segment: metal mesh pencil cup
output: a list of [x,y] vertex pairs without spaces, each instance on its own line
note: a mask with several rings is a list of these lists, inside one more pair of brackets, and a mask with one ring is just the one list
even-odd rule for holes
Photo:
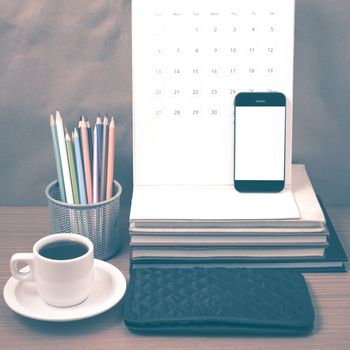
[[120,198],[122,191],[121,185],[115,180],[113,184],[113,195],[111,199],[94,204],[69,204],[61,202],[58,181],[56,180],[49,184],[46,188],[45,193],[48,199],[51,233],[67,233],[65,232],[80,234],[88,238],[93,242],[95,257],[101,259],[107,259],[116,253],[120,248],[121,243],[120,230]]

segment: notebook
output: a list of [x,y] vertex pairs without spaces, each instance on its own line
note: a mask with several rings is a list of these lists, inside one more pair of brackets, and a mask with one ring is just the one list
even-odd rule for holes
[[130,217],[131,231],[135,231],[139,228],[158,228],[165,231],[169,229],[180,228],[185,231],[189,228],[229,228],[238,232],[243,228],[254,230],[258,228],[265,228],[268,232],[272,227],[279,228],[293,229],[310,228],[323,232],[325,219],[304,165],[293,165],[292,172],[293,181],[292,190],[279,193],[266,193],[262,194],[248,193],[237,193],[232,186],[217,187],[213,186],[200,186],[174,187],[150,186],[134,187]]

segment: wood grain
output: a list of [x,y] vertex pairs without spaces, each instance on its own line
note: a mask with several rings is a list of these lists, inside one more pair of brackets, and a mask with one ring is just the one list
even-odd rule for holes
[[[16,314],[6,306],[1,292],[0,303],[0,349],[66,349],[143,349],[162,350],[179,348],[184,349],[283,349],[330,349],[334,350],[343,349],[350,350],[350,273],[317,273],[305,274],[313,299],[316,312],[316,327],[313,333],[306,337],[282,337],[278,338],[268,337],[236,337],[144,336],[135,335],[129,332],[122,321],[123,302],[105,313],[96,317],[80,321],[65,323],[55,323],[36,321],[25,318]],[[0,285],[2,290],[10,275],[9,261],[12,254],[16,252],[30,252],[34,242],[49,232],[48,213],[47,208],[19,207],[0,207]],[[349,256],[350,250],[350,208],[329,208],[329,213]],[[108,261],[118,267],[127,277],[129,266],[128,235],[128,210],[124,208],[122,218],[123,243],[121,253]]]

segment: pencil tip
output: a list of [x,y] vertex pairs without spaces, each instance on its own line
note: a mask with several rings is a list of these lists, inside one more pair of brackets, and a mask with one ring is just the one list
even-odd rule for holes
[[52,113],[50,116],[50,126],[54,126],[55,124],[54,117]]
[[107,115],[104,117],[103,124],[104,125],[108,125],[109,123]]
[[62,119],[61,115],[58,109],[56,112],[56,119]]

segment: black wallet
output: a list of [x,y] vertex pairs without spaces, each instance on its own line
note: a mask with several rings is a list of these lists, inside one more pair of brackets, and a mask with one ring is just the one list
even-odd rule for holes
[[132,331],[142,333],[223,334],[289,335],[295,335],[308,333],[313,329],[314,319],[314,312],[312,303],[304,277],[300,272],[272,269],[228,268],[162,268],[144,267],[146,268],[131,269],[124,316],[126,326]]

